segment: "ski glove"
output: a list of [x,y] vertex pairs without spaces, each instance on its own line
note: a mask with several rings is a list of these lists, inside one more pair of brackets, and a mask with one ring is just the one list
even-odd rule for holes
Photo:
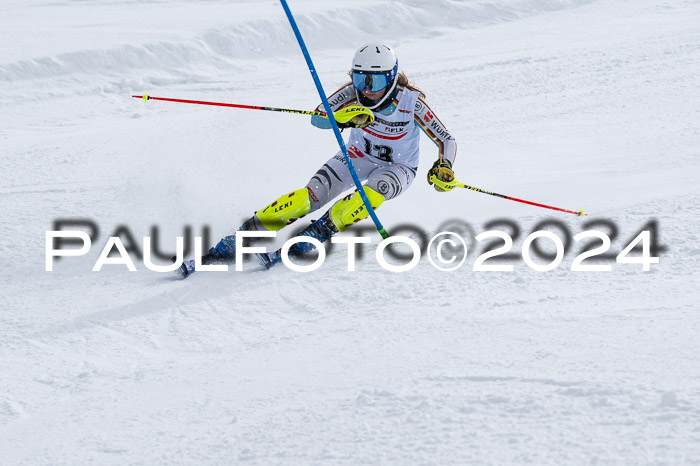
[[346,128],[363,128],[370,125],[374,122],[374,114],[368,109],[360,105],[351,105],[334,113],[334,116],[339,128],[343,129]]
[[448,160],[440,158],[434,162],[432,168],[428,171],[427,176],[428,183],[434,186],[434,189],[439,192],[444,192],[451,191],[456,186],[447,184],[455,180],[454,171],[451,168],[451,164]]

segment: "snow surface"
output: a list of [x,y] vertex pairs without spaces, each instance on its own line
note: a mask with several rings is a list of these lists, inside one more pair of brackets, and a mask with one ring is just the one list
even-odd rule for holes
[[[136,100],[129,95],[138,94],[306,109],[317,105],[318,96],[280,5],[274,1],[151,1],[5,0],[0,7],[0,250],[5,272],[0,288],[0,464],[366,464],[532,463],[537,464],[700,464],[700,362],[698,288],[700,205],[700,3],[696,0],[479,0],[475,1],[357,0],[350,2],[289,0],[328,93],[343,83],[354,49],[368,40],[383,40],[397,48],[402,68],[427,94],[428,100],[459,143],[456,173],[465,183],[509,195],[591,213],[585,220],[465,190],[448,194],[435,193],[422,179],[437,151],[424,137],[420,174],[412,189],[377,211],[387,229],[409,221],[435,234],[447,219],[467,221],[478,234],[491,219],[513,219],[525,234],[545,218],[561,220],[576,234],[587,220],[611,219],[620,229],[611,251],[617,254],[645,223],[656,217],[666,251],[647,274],[637,265],[613,263],[612,273],[571,273],[572,252],[553,272],[539,273],[514,259],[515,272],[473,272],[476,247],[460,271],[437,273],[424,258],[410,273],[392,274],[366,259],[350,274],[339,248],[316,273],[300,274],[281,267],[265,273],[250,262],[245,273],[199,273],[184,282],[149,270],[139,261],[135,274],[115,264],[90,272],[108,235],[123,223],[139,240],[158,224],[164,249],[188,226],[210,225],[213,239],[233,231],[242,219],[283,193],[299,188],[337,148],[333,134],[315,129],[301,116]],[[58,260],[53,273],[44,271],[45,233],[57,218],[91,218],[100,225],[100,235],[88,256]],[[365,254],[371,258],[379,238],[375,232]]]

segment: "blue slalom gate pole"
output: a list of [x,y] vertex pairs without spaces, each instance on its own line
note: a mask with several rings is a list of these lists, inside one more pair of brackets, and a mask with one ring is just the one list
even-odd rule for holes
[[369,213],[379,232],[383,238],[388,238],[389,234],[384,229],[368,199],[365,193],[358,176],[349,156],[348,152],[336,122],[331,108],[319,79],[315,68],[293,16],[287,4],[286,0],[280,0],[306,61],[310,72],[322,101],[338,143],[343,154],[351,175],[363,202]]

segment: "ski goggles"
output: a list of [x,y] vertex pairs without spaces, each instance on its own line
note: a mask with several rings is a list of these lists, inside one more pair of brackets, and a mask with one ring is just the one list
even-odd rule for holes
[[372,92],[378,92],[386,88],[392,81],[396,75],[397,67],[388,72],[382,73],[368,73],[357,71],[352,71],[352,82],[357,91],[362,92],[368,88]]

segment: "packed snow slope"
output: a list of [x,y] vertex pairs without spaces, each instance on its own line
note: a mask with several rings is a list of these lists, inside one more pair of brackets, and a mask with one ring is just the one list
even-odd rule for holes
[[[463,233],[470,250],[464,267],[451,273],[434,270],[425,257],[408,273],[387,272],[373,259],[380,235],[373,233],[355,272],[347,272],[346,252],[337,247],[318,271],[303,274],[281,267],[265,273],[251,261],[244,272],[198,273],[183,282],[136,262],[137,273],[117,264],[91,271],[110,233],[124,224],[138,243],[157,225],[161,249],[171,249],[188,224],[197,235],[208,225],[213,241],[235,230],[241,221],[285,192],[300,188],[338,148],[332,133],[316,129],[298,115],[136,100],[134,94],[309,109],[320,101],[280,5],[274,1],[149,1],[5,0],[0,7],[0,249],[4,272],[0,287],[0,464],[27,464],[473,464],[700,464],[700,362],[698,288],[700,208],[700,1],[596,0],[358,0],[351,2],[289,0],[328,94],[344,83],[354,50],[366,41],[382,40],[396,48],[402,69],[426,92],[429,103],[459,143],[455,174],[466,184],[529,200],[591,213],[584,219],[465,190],[441,195],[425,183],[424,174],[438,154],[434,145],[424,137],[419,175],[411,189],[377,211],[388,230],[409,222],[434,235],[448,219],[470,224]],[[586,222],[607,219],[618,228],[609,253],[615,257],[647,222],[657,219],[656,240],[666,248],[648,273],[638,264],[612,264],[611,272],[572,272],[569,268],[582,246],[576,243],[555,270],[537,273],[516,257],[513,272],[474,272],[471,267],[483,248],[473,236],[492,228],[514,233],[496,218],[512,220],[521,229],[511,252],[518,253],[525,237],[545,219],[559,220],[573,235],[594,228],[614,236],[610,226]],[[100,231],[88,255],[57,260],[53,272],[45,271],[45,233],[60,218],[94,220]]]

